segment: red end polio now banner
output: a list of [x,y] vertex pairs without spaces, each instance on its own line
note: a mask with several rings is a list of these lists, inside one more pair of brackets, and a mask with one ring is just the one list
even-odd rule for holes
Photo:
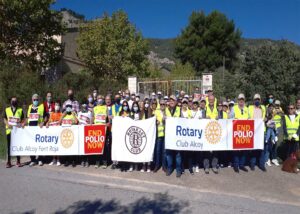
[[91,125],[87,126],[84,126],[84,154],[103,154],[105,142],[106,130],[106,126],[104,125]]
[[254,139],[255,131],[254,133],[255,128],[254,124],[254,120],[233,120],[233,149],[253,149],[254,147]]

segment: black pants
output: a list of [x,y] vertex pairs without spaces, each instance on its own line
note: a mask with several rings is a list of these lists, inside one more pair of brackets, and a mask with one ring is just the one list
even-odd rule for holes
[[[11,134],[7,134],[7,162],[11,162],[10,148],[11,146]],[[20,160],[20,156],[17,156],[17,161],[19,164]]]
[[105,164],[109,165],[111,162],[111,148],[112,138],[112,134],[110,130],[107,130],[106,134],[105,145],[103,153],[103,157],[102,160],[103,164]]
[[291,155],[292,154],[296,152],[299,148],[299,142],[294,140],[287,140],[284,142],[286,146],[286,152],[287,150],[286,154],[287,156],[286,158],[290,157]]

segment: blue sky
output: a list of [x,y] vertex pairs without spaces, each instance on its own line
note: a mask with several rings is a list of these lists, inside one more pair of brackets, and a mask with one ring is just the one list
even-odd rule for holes
[[64,7],[75,11],[84,15],[88,20],[97,17],[101,17],[104,12],[111,13],[117,10],[121,9],[127,12],[130,20],[142,33],[147,38],[173,38],[179,35],[182,29],[187,25],[190,14],[194,11],[203,11],[207,14],[214,10],[222,11],[229,19],[233,19],[236,25],[242,32],[243,38],[268,38],[277,40],[284,39],[294,42],[300,45],[300,0],[56,0],[58,1],[51,7],[58,10]]

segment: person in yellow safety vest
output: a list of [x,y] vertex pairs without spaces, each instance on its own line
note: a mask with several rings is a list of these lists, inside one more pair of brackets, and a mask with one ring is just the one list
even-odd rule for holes
[[[249,113],[245,103],[245,95],[241,93],[241,94],[238,95],[238,101],[237,105],[234,106],[233,109],[232,119],[241,120],[249,119]],[[249,169],[245,168],[246,156],[246,152],[244,151],[234,151],[232,152],[233,156],[233,167],[235,172],[239,174],[239,170],[241,170],[245,172],[248,172],[248,170]]]
[[218,113],[217,108],[215,104],[216,101],[214,100],[216,100],[214,96],[215,95],[210,95],[208,98],[208,103],[206,107],[206,118],[209,119],[217,119],[218,117]]
[[[10,100],[10,102],[11,106],[7,107],[4,112],[4,117],[3,115],[5,126],[6,126],[7,146],[7,159],[6,168],[10,168],[12,167],[11,160],[10,152],[11,138],[11,131],[13,127],[18,127],[19,129],[22,125],[24,128],[24,114],[22,108],[18,107],[17,97],[15,96],[13,96]],[[21,167],[20,156],[17,156],[17,161],[16,165],[17,167]]]
[[[219,164],[218,165],[219,160],[218,156],[219,156],[218,152],[208,151],[206,151],[202,153],[203,157],[203,164],[204,170],[206,174],[209,174],[210,166],[211,164],[212,171],[216,174],[218,174],[220,169]],[[206,107],[206,118],[209,119],[214,119],[214,120],[218,119],[218,112],[216,104],[216,99],[212,93],[208,96],[208,104]]]
[[[210,89],[208,90],[207,91],[207,96],[205,98],[206,104],[206,108],[209,104],[209,96],[213,95],[213,91],[214,90]],[[216,98],[215,97],[214,103],[214,107],[217,108],[217,102],[218,102]]]
[[185,118],[190,119],[192,115],[192,113],[188,106],[188,99],[184,98],[182,101],[181,116],[181,117]]
[[154,113],[155,117],[156,115],[157,125],[157,135],[155,147],[154,164],[155,166],[153,172],[156,173],[162,165],[163,170],[166,171],[167,167],[166,159],[166,155],[164,143],[165,131],[165,124],[166,114],[165,110],[166,108],[166,104],[165,100],[161,99],[160,102],[160,109],[156,109]]
[[222,103],[222,108],[223,112],[226,112],[227,116],[228,119],[229,117],[230,112],[229,107],[229,103],[225,101]]
[[228,113],[227,112],[223,110],[223,103],[219,103],[218,106],[217,110],[218,112],[218,119],[228,119]]
[[[272,148],[272,143],[271,145],[267,144],[265,144],[264,149],[264,151],[260,150],[252,150],[248,151],[248,153],[250,160],[250,168],[253,172],[254,171],[258,159],[258,166],[262,171],[266,171],[265,164],[267,160],[268,160],[270,155],[269,155]],[[264,120],[266,115],[266,108],[261,102],[261,98],[260,94],[255,94],[253,98],[253,105],[249,105],[248,109],[249,119],[260,119]]]
[[121,102],[121,96],[118,94],[116,94],[114,99],[114,103],[112,107],[112,115],[113,117],[118,116],[121,110],[122,105]]
[[[93,112],[93,118],[94,124],[99,124],[106,125],[108,121],[108,109],[106,105],[105,104],[104,98],[102,95],[98,95],[97,98],[97,106],[94,107]],[[103,167],[101,168],[107,168],[107,162],[102,158],[104,158],[102,154],[100,157],[100,160],[96,160],[95,167],[95,168],[99,168],[100,166],[100,162],[103,162]],[[104,152],[106,152],[105,150]]]
[[[38,94],[34,94],[32,97],[32,104],[30,105],[29,106],[27,113],[26,124],[27,122],[28,126],[39,126],[41,129],[43,126],[45,121],[47,121],[47,115],[44,109],[44,107],[43,103],[39,104],[39,98]],[[38,162],[38,163],[41,167],[43,164],[43,157],[39,156],[38,157],[32,156],[30,156],[31,161],[29,165],[30,167],[35,165],[36,163],[37,160]]]
[[294,104],[290,104],[288,107],[288,115],[286,115],[284,116],[283,125],[284,141],[286,146],[287,154],[286,152],[287,156],[288,157],[295,154],[295,152],[299,149],[299,145],[300,125],[300,115],[297,115],[296,113],[295,106]]
[[276,126],[277,136],[275,137],[275,141],[278,141],[278,137],[276,140],[276,138],[279,134],[281,130],[282,124],[282,118],[284,115],[284,113],[281,107],[280,106],[281,104],[279,100],[275,100],[274,117],[275,124]]
[[[166,175],[169,176],[171,175],[173,168],[173,158],[176,157],[176,177],[178,178],[181,176],[182,172],[182,162],[181,151],[177,150],[166,150],[167,162],[167,170]],[[169,102],[169,107],[165,109],[166,113],[166,117],[180,117],[181,112],[179,107],[177,105],[177,100],[175,96],[171,94]]]

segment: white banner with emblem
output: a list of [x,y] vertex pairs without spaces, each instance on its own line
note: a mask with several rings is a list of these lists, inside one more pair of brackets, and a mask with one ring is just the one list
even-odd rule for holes
[[44,128],[28,126],[23,129],[14,127],[11,134],[11,155],[14,156],[20,155],[18,156],[41,155],[79,155],[79,126],[71,126],[67,127],[57,126],[50,126],[49,128],[43,127]]
[[112,124],[112,161],[137,162],[149,162],[153,160],[153,154],[155,145],[156,133],[156,118],[154,117],[145,120],[141,120],[135,121],[130,118],[126,117],[114,117]]
[[264,149],[264,123],[262,119],[248,120],[227,120],[223,119],[217,120],[204,119],[200,120],[196,119],[174,118],[166,118],[165,137],[165,148],[172,150],[201,151],[212,151],[239,150]]

